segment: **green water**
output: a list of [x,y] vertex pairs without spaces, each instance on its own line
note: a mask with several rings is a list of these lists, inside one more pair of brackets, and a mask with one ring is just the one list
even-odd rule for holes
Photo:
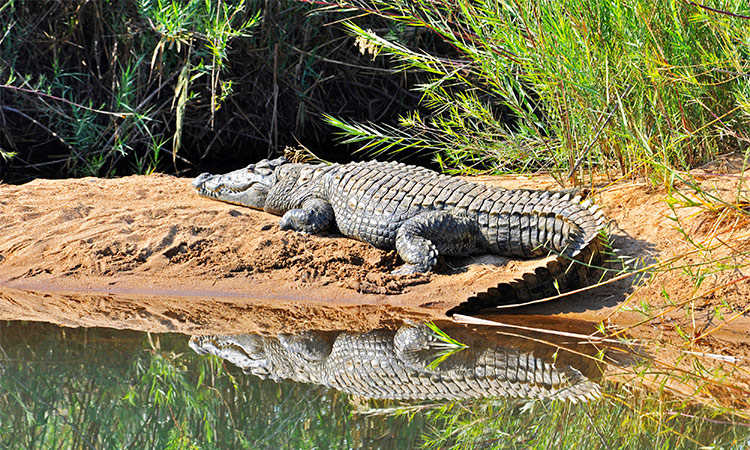
[[186,335],[157,335],[102,329],[70,329],[44,324],[7,322],[0,324],[0,448],[162,449],[305,448],[411,448],[420,446],[474,448],[647,448],[748,448],[750,430],[729,415],[687,408],[667,400],[631,393],[607,385],[605,397],[585,404],[499,399],[452,402],[414,402],[374,401],[354,397],[318,386],[262,380],[246,374],[213,356],[200,356],[188,348]]

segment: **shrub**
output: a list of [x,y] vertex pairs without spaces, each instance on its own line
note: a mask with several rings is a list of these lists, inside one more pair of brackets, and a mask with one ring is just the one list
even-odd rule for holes
[[695,166],[722,152],[747,149],[750,108],[750,18],[735,13],[748,14],[746,2],[720,2],[725,11],[700,6],[692,2],[652,1],[636,2],[585,0],[513,2],[486,0],[475,2],[389,1],[371,0],[364,2],[345,2],[343,6],[358,8],[440,36],[457,54],[451,57],[428,52],[349,22],[348,27],[373,53],[397,60],[403,70],[419,69],[430,73],[431,79],[419,87],[430,114],[404,114],[399,127],[350,121],[346,118],[328,118],[344,133],[346,141],[358,143],[373,153],[405,150],[431,152],[446,171],[489,169],[498,172],[532,169],[566,169],[596,167],[625,174],[650,173],[655,167],[680,168]]

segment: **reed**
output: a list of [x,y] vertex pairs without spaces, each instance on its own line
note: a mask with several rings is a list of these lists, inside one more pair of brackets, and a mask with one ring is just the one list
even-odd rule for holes
[[[336,150],[330,150],[330,128],[319,119],[323,112],[335,112],[361,120],[385,120],[418,103],[419,97],[406,88],[416,75],[394,76],[388,65],[361,54],[344,28],[334,22],[357,14],[326,11],[296,0],[273,2],[254,0],[231,2],[216,0],[74,0],[47,4],[36,2],[4,2],[0,8],[0,179],[21,182],[39,176],[110,176],[159,171],[183,174],[227,169],[263,158],[300,142],[334,160]],[[364,27],[383,28],[384,19],[373,16],[360,19]]]
[[373,57],[395,59],[403,71],[420,70],[430,74],[430,79],[416,88],[427,111],[402,115],[399,126],[356,122],[343,117],[329,117],[328,121],[339,128],[345,142],[360,143],[361,149],[373,153],[415,151],[431,153],[444,170],[453,172],[549,170],[559,174],[561,183],[594,168],[616,177],[649,175],[666,182],[669,169],[684,169],[713,159],[718,153],[747,150],[750,88],[750,61],[747,44],[750,37],[746,3],[739,1],[705,3],[656,1],[638,2],[581,0],[520,2],[492,0],[473,2],[392,1],[367,0],[338,4],[383,16],[405,27],[413,27],[442,40],[450,50],[441,54],[411,47],[392,37],[363,28],[353,21],[346,25]]

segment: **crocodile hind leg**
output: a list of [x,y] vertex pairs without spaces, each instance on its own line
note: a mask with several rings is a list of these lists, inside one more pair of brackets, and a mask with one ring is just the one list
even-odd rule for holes
[[415,216],[404,222],[397,231],[395,246],[398,253],[405,264],[393,272],[393,274],[409,274],[426,272],[430,271],[437,262],[437,255],[467,255],[477,251],[477,238],[479,231],[476,222],[465,216],[455,215],[445,211],[426,211]]
[[294,209],[287,211],[279,221],[279,225],[282,230],[292,230],[305,233],[315,234],[328,228],[334,223],[334,211],[330,204],[325,200],[318,198],[312,198],[303,202],[302,208]]

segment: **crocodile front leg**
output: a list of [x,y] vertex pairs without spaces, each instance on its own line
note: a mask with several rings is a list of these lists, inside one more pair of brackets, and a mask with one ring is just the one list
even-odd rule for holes
[[393,274],[410,274],[430,271],[437,262],[437,255],[468,255],[477,251],[477,238],[480,234],[476,222],[467,216],[455,215],[445,211],[426,211],[415,216],[404,222],[398,229],[395,243],[397,252],[405,264],[393,272]]
[[302,208],[294,209],[287,211],[279,221],[279,225],[282,230],[292,230],[305,233],[315,234],[328,228],[334,223],[334,211],[330,204],[326,201],[320,198],[312,198],[303,202]]
[[308,361],[322,361],[330,355],[335,338],[337,333],[317,331],[308,331],[294,335],[282,333],[277,337],[283,348],[298,355]]
[[439,344],[435,334],[424,324],[405,324],[400,327],[395,334],[393,339],[395,355],[399,360],[412,369],[419,371],[423,371],[432,362],[440,356],[438,352],[446,350],[446,347]]

